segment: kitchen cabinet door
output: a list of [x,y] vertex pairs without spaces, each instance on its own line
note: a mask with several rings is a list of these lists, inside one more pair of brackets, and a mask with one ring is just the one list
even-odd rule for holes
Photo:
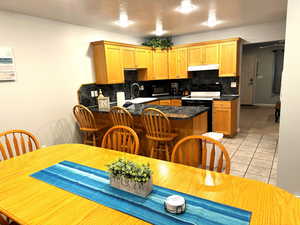
[[155,80],[164,79],[168,79],[169,75],[168,74],[168,51],[164,50],[155,50],[153,53],[153,77]]
[[203,47],[201,46],[197,46],[193,47],[189,47],[188,50],[188,66],[198,66],[203,64]]
[[215,108],[213,111],[213,131],[222,133],[225,135],[230,135],[231,119],[230,116],[230,109],[226,108]]
[[107,75],[106,82],[107,84],[120,83],[124,83],[124,73],[122,65],[121,48],[118,46],[109,45],[105,45],[105,51],[106,71],[106,77]]
[[171,50],[169,52],[168,67],[169,65],[169,79],[176,79],[178,75],[178,67],[177,63],[178,65],[177,54],[177,50],[175,49]]
[[237,101],[239,100],[234,100],[232,101],[214,101],[213,104],[213,131],[223,133],[224,135],[233,136],[236,134],[237,130]]
[[137,48],[136,50],[135,48],[135,58],[136,68],[148,68],[149,66],[149,52],[150,50],[145,49],[141,49]]
[[174,106],[182,106],[182,102],[181,99],[172,99],[171,101],[171,105]]
[[187,48],[181,48],[177,49],[177,77],[175,78],[180,78],[180,79],[189,77],[188,76],[188,71],[187,73],[188,67],[188,63]]
[[121,49],[122,51],[123,64],[123,68],[136,68],[135,55],[135,48],[122,47]]
[[161,100],[159,101],[160,103],[160,105],[170,106],[171,104],[171,100],[169,99],[165,100]]
[[207,65],[208,64],[219,64],[219,44],[212,44],[208,45],[204,45],[203,47],[204,55],[203,53],[204,59],[204,60],[203,64]]
[[153,69],[152,54],[152,50],[141,49],[137,49],[136,54],[136,62],[138,70],[138,80],[141,81],[153,80],[154,79],[153,74]]
[[220,47],[219,66],[220,64],[219,71],[219,76],[222,77],[233,76],[237,76],[238,74],[238,67],[239,69],[238,60],[238,43],[237,41],[233,41],[231,42],[222,43],[221,42]]

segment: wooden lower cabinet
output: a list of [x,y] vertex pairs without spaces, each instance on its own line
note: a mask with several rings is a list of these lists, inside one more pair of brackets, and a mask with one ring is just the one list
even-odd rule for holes
[[213,131],[216,132],[222,133],[227,136],[233,136],[236,134],[237,130],[237,98],[236,100],[230,101],[213,101],[213,127]]
[[153,101],[145,104],[159,105],[172,106],[181,106],[182,104],[181,99],[163,99],[165,100],[161,100]]

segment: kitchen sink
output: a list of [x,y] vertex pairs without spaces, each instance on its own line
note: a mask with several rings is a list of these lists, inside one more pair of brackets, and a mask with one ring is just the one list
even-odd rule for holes
[[134,104],[138,104],[154,101],[158,99],[159,98],[151,97],[138,97],[138,98],[126,100],[126,102],[130,102]]

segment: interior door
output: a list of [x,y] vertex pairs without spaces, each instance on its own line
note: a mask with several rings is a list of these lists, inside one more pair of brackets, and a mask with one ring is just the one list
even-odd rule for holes
[[254,104],[255,91],[255,87],[257,71],[257,57],[254,55],[243,55],[242,64],[241,86],[240,93],[241,104],[247,105],[251,105]]

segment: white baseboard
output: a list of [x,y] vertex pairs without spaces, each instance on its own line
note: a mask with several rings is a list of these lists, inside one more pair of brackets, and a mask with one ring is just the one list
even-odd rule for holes
[[255,106],[259,106],[270,107],[275,107],[275,104],[254,104]]

